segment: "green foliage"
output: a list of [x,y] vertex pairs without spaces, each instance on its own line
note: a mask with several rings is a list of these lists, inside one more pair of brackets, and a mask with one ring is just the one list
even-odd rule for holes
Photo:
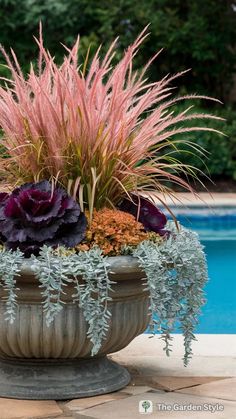
[[221,0],[197,0],[193,1],[171,0],[151,0],[150,17],[158,46],[164,47],[168,56],[164,60],[165,69],[173,72],[175,67],[182,69],[190,68],[192,71],[185,82],[188,90],[196,91],[203,94],[207,92],[211,95],[223,99],[228,88],[230,88],[231,78],[235,70],[236,57],[234,51],[235,45],[236,23],[236,14],[233,10],[232,5],[236,2]]
[[[101,55],[105,52],[111,41],[118,35],[120,36],[115,58],[117,62],[121,57],[123,49],[133,42],[144,26],[150,23],[151,36],[147,39],[142,49],[142,53],[136,57],[135,66],[139,68],[159,49],[165,48],[159,59],[155,61],[149,71],[149,75],[152,80],[156,80],[167,73],[174,73],[178,70],[193,69],[181,79],[181,91],[196,92],[203,94],[209,94],[225,101],[232,86],[232,78],[235,73],[236,57],[235,51],[236,37],[236,23],[235,0],[196,0],[189,2],[178,0],[140,0],[138,4],[133,0],[102,0],[98,2],[94,0],[40,0],[21,0],[20,5],[18,0],[0,0],[0,41],[8,50],[13,47],[25,72],[29,71],[29,62],[36,59],[37,53],[37,47],[33,40],[33,35],[38,35],[38,21],[42,20],[46,47],[55,55],[57,63],[63,60],[64,49],[59,42],[71,47],[79,32],[81,36],[80,63],[85,58],[87,49],[91,46],[91,56],[101,42],[104,46]],[[228,176],[236,178],[235,150],[236,148],[234,112],[226,109],[227,122],[223,130],[230,138],[219,138],[217,142],[214,136],[209,133],[198,133],[197,142],[203,145],[211,154],[206,162],[212,176]],[[187,155],[180,160],[189,161],[205,172],[206,168],[197,158]],[[8,70],[1,64],[1,75],[9,76]],[[216,128],[217,124],[209,122],[207,126]],[[0,153],[5,153],[5,149],[0,146]],[[0,57],[0,64],[5,61]]]
[[[173,153],[172,156],[180,160],[182,163],[194,166],[199,170],[206,174],[209,174],[213,179],[219,177],[229,177],[236,180],[236,110],[229,107],[225,109],[214,110],[214,114],[226,119],[223,121],[205,121],[205,126],[209,128],[213,128],[223,132],[226,136],[218,136],[217,139],[215,134],[211,132],[196,132],[193,137],[192,133],[185,136],[195,144],[198,145],[206,150],[206,154],[201,159],[195,154],[190,153],[191,147],[181,146],[181,151],[178,153]],[[197,112],[204,112],[199,106]],[[197,110],[194,107],[194,113]]]
[[181,0],[140,0],[137,4],[136,0],[100,0],[49,0],[21,0],[20,5],[18,0],[0,0],[0,36],[1,42],[6,48],[13,47],[20,59],[21,64],[27,71],[29,62],[35,56],[36,46],[32,41],[32,36],[37,33],[39,19],[43,24],[47,47],[55,54],[56,58],[61,59],[64,53],[63,48],[59,46],[59,41],[71,46],[79,32],[82,37],[82,45],[84,49],[84,55],[89,43],[94,50],[101,42],[107,46],[118,35],[120,35],[119,47],[117,49],[117,59],[121,57],[121,51],[129,45],[134,40],[145,25],[151,23],[150,30],[153,34],[146,42],[145,48],[136,65],[142,66],[152,54],[164,46],[165,50],[160,60],[154,64],[151,75],[154,80],[166,73],[173,73],[180,69],[192,68],[193,70],[183,82],[188,91],[196,91],[224,98],[231,84],[232,76],[235,70],[236,57],[235,53],[236,27],[236,14],[233,10],[234,0],[195,0],[187,3]]

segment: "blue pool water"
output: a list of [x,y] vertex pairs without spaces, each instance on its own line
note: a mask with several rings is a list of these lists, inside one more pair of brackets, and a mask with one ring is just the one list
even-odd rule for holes
[[193,230],[198,232],[202,243],[205,247],[208,265],[209,281],[205,288],[207,301],[206,305],[202,308],[202,314],[200,318],[199,324],[195,331],[197,333],[218,333],[227,334],[236,333],[236,208],[219,207],[212,210],[204,208],[199,208],[188,210],[179,210],[175,211],[178,220],[183,225]]

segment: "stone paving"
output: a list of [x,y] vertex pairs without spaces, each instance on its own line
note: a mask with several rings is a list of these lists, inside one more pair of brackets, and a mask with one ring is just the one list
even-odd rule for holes
[[[178,192],[180,193],[175,193],[175,197],[164,196],[166,197],[161,196],[161,197],[167,205],[179,206],[179,205],[188,207],[191,206],[203,206],[205,205],[210,207],[219,206],[236,206],[236,193],[223,193],[219,192],[219,193],[215,192],[211,194],[207,192],[199,192],[198,194],[194,195],[190,193],[186,192]],[[158,198],[157,201],[158,204]]]
[[48,418],[71,419],[139,419],[143,417],[139,409],[140,402],[147,401],[150,405],[147,417],[156,418],[191,419],[189,418],[204,419],[213,418],[236,419],[236,335],[197,335],[198,341],[194,343],[193,349],[195,354],[189,366],[185,368],[182,363],[182,336],[174,334],[173,347],[173,355],[167,359],[162,350],[162,341],[157,337],[151,338],[146,334],[138,337],[126,348],[119,352],[111,355],[112,359],[127,367],[131,374],[131,381],[129,385],[120,391],[104,395],[87,398],[64,401],[28,401],[0,398],[0,419],[31,419]]

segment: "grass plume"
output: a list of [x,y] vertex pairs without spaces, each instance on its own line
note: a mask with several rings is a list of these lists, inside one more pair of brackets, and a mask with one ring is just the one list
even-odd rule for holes
[[133,60],[147,34],[146,28],[125,52],[122,59],[114,67],[112,64],[115,52],[117,40],[113,42],[103,59],[99,59],[100,47],[95,54],[88,68],[88,53],[84,63],[78,64],[79,37],[71,49],[65,47],[66,53],[63,62],[59,67],[44,46],[41,27],[39,39],[35,39],[39,48],[39,56],[37,68],[32,65],[28,77],[23,75],[15,54],[11,49],[11,57],[0,47],[12,76],[10,80],[4,79],[5,85],[0,88],[0,125],[4,133],[3,143],[10,158],[0,158],[0,171],[9,180],[17,179],[19,183],[32,180],[51,179],[59,182],[81,201],[82,208],[89,208],[91,215],[93,207],[97,209],[107,206],[115,206],[124,195],[132,191],[142,193],[153,189],[162,193],[172,193],[166,185],[166,181],[171,181],[193,191],[182,175],[191,174],[195,176],[193,168],[184,165],[171,157],[170,146],[175,150],[179,142],[179,134],[183,135],[183,143],[189,131],[210,130],[203,126],[188,127],[185,123],[191,119],[218,118],[212,115],[200,114],[191,114],[190,107],[176,115],[172,107],[180,101],[203,97],[194,95],[172,98],[173,92],[172,81],[184,73],[167,76],[156,82],[149,82],[146,76],[146,71],[156,57],[151,58],[143,70],[133,71]]

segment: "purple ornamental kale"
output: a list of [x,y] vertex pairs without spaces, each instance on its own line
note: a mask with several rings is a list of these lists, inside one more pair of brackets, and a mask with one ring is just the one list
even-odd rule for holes
[[137,197],[136,195],[132,195],[132,201],[126,198],[122,202],[119,207],[120,210],[127,212],[131,214],[137,218],[138,215],[138,221],[142,223],[146,231],[152,231],[157,233],[162,236],[165,235],[169,235],[169,231],[164,229],[167,221],[165,214],[160,211],[156,206],[147,199],[142,197]]
[[81,212],[79,204],[71,197],[67,194],[65,190],[59,187],[53,188],[50,182],[45,180],[37,183],[27,183],[16,189],[9,195],[4,196],[0,193],[0,231],[7,247],[14,250],[18,248],[24,252],[25,256],[29,257],[32,253],[36,255],[39,253],[39,248],[45,244],[50,246],[54,246],[62,245],[66,247],[72,247],[84,240],[87,223],[85,215]]
[[[9,196],[9,194],[4,192],[0,192],[0,214],[1,212],[1,211],[5,204]],[[4,236],[3,237],[2,233],[0,229],[0,242],[4,242],[6,240]]]

